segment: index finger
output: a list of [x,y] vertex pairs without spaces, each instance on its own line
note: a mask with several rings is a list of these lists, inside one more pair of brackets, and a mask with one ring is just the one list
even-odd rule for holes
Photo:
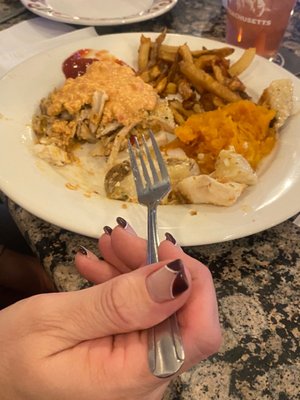
[[102,235],[99,240],[99,246],[100,252],[106,261],[110,263],[121,272],[124,272],[124,267],[128,270],[134,270],[141,266],[146,264],[146,253],[147,241],[137,236],[129,224],[128,224],[123,227],[119,225],[114,228],[109,236],[107,235]]

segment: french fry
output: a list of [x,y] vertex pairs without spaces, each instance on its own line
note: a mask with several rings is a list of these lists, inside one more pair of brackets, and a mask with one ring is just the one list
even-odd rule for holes
[[176,110],[184,119],[187,119],[190,115],[194,114],[193,113],[192,109],[189,110],[185,108],[181,102],[177,100],[174,100],[170,102],[170,106],[172,110]]
[[165,45],[166,29],[153,40],[141,36],[139,52],[139,76],[153,87],[161,98],[170,95],[179,95],[178,100],[169,102],[176,123],[180,124],[192,114],[215,109],[221,107],[229,102],[234,102],[249,97],[245,91],[245,87],[237,76],[251,63],[252,49],[247,51],[234,65],[230,67],[230,61],[227,57],[233,53],[234,49],[230,47],[211,49],[204,48],[192,51],[186,43],[180,46]]
[[230,90],[229,88],[215,80],[213,77],[204,71],[198,68],[192,63],[181,61],[180,64],[180,69],[183,74],[192,84],[196,89],[196,90],[201,92],[203,89],[216,95],[228,102],[234,102],[242,99],[237,93]]
[[178,47],[176,46],[170,46],[162,44],[159,49],[158,54],[158,58],[163,61],[167,62],[172,63],[175,61],[176,55],[178,51]]
[[166,87],[168,82],[167,81],[167,77],[165,76],[163,77],[156,83],[155,88],[156,92],[159,94],[163,92],[164,91]]
[[172,104],[171,102],[170,107],[171,108],[174,118],[175,122],[179,125],[182,125],[185,121],[186,119]]
[[[222,58],[226,57],[230,55],[234,52],[234,49],[229,47],[225,47],[217,49],[212,49],[210,50],[205,48],[200,50],[191,50],[191,53],[194,58],[197,58],[204,55],[214,55]],[[163,60],[171,62],[174,61],[176,53],[178,52],[180,46],[175,46],[163,44],[161,44],[158,54],[159,58]]]
[[222,84],[224,83],[225,78],[223,74],[223,72],[220,66],[215,63],[213,63],[212,66],[214,76],[217,81]]
[[161,71],[157,64],[152,67],[153,68],[148,69],[140,74],[140,77],[145,81],[143,82],[149,83],[156,79],[161,75]]
[[195,103],[193,107],[193,111],[196,113],[200,113],[204,111],[203,106],[199,103]]
[[215,55],[204,55],[200,56],[194,60],[194,64],[200,69],[206,69],[204,68],[211,64],[212,64],[212,62],[216,61],[218,57]]
[[215,95],[214,95],[212,100],[215,107],[215,108],[219,108],[224,106],[225,104],[225,102],[219,97]]
[[165,91],[167,95],[170,94],[176,94],[178,89],[176,84],[173,82],[168,82]]
[[147,70],[143,72],[139,75],[144,82],[149,83],[151,80],[150,72],[151,71]]
[[141,35],[140,41],[140,45],[138,51],[138,71],[140,72],[144,71],[147,67],[148,66],[149,58],[151,47],[151,39],[149,38],[147,38],[143,35]]
[[180,46],[178,50],[178,52],[184,61],[190,62],[193,63],[193,57],[191,52],[187,44],[183,44],[185,45]]
[[215,55],[221,58],[223,58],[227,57],[233,53],[234,51],[234,49],[230,47],[221,47],[223,48],[213,49],[206,49],[191,51],[193,57],[198,57],[204,55]]
[[189,110],[193,110],[194,108],[195,103],[196,99],[196,97],[194,93],[193,96],[192,96],[188,99],[182,101],[182,106],[185,108],[183,109]]
[[181,79],[178,84],[178,93],[182,96],[183,100],[186,100],[190,98],[193,94],[193,89],[191,88],[191,84],[185,79]]
[[256,54],[256,49],[254,48],[249,48],[244,51],[242,55],[235,63],[230,66],[229,70],[229,74],[233,77],[240,75],[240,74],[248,68]]
[[165,28],[162,33],[159,34],[155,41],[151,43],[151,51],[150,53],[149,68],[157,63],[158,55],[160,48],[166,36],[167,31]]
[[204,111],[211,111],[215,109],[216,108],[215,104],[213,100],[213,96],[215,96],[211,93],[207,92],[203,94],[200,99],[201,105]]
[[175,60],[174,61],[171,65],[169,69],[168,76],[168,81],[170,82],[175,80],[175,77],[179,70],[179,55],[178,52],[175,56]]
[[245,91],[245,86],[238,77],[234,77],[230,79],[229,78],[227,85],[232,91],[236,91],[243,92]]
[[161,71],[158,65],[154,65],[149,71],[150,77],[151,80],[155,80],[156,79],[160,76],[161,72]]

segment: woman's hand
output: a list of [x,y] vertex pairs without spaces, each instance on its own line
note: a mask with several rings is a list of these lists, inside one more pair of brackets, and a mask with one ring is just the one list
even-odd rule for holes
[[59,400],[69,399],[82,400],[160,399],[170,379],[159,379],[150,374],[147,362],[147,330],[177,311],[187,359],[181,372],[215,352],[220,344],[220,331],[214,286],[208,269],[169,241],[164,241],[159,248],[160,263],[143,267],[145,259],[145,241],[135,235],[131,227],[117,227],[112,231],[108,230],[99,240],[99,247],[106,261],[99,261],[91,252],[76,254],[76,265],[89,279],[102,283],[91,288],[75,292],[39,295],[20,302],[0,312],[0,346],[2,350],[0,361],[0,386],[2,399]]

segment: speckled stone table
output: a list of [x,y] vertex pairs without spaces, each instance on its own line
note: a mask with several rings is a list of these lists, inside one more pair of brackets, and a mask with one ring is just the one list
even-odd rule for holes
[[[295,216],[277,226],[260,233],[245,238],[218,244],[186,248],[187,252],[208,265],[213,275],[217,292],[224,342],[219,353],[183,374],[170,385],[163,400],[193,399],[210,400],[295,400],[300,398],[300,350],[299,346],[300,334],[299,330],[300,322],[299,314],[300,296],[300,248],[299,241],[300,229],[294,222]],[[96,240],[81,236],[54,226],[35,217],[9,200],[10,211],[28,242],[41,259],[45,268],[53,278],[59,291],[76,290],[90,285],[74,270],[73,259],[80,244],[97,253]],[[96,28],[99,34],[130,31],[159,31],[166,25],[169,31],[190,34],[224,40],[224,11],[221,6],[221,0],[179,0],[177,5],[169,13],[151,21],[120,27]],[[282,46],[300,56],[300,1],[298,0],[294,15],[291,20],[283,41]],[[35,16],[25,10],[21,15],[1,25],[0,29],[4,29],[12,24]],[[0,14],[20,5],[18,1],[0,1]]]

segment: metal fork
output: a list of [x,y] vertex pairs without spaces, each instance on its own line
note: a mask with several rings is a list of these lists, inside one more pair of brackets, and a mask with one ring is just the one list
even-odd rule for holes
[[[171,187],[168,172],[164,161],[157,143],[151,130],[149,133],[155,157],[158,165],[159,173],[158,173],[145,138],[142,135],[143,149],[140,146],[136,137],[134,137],[134,147],[129,138],[128,143],[128,149],[139,203],[147,206],[148,213],[147,224],[147,262],[150,264],[158,261],[158,247],[159,241],[157,231],[157,206],[160,200],[169,192]],[[149,330],[148,343],[148,361],[151,372],[158,377],[167,377],[173,375],[179,370],[183,363],[185,358],[180,331],[178,326],[176,314],[175,314]],[[139,168],[138,161],[141,163]]]

